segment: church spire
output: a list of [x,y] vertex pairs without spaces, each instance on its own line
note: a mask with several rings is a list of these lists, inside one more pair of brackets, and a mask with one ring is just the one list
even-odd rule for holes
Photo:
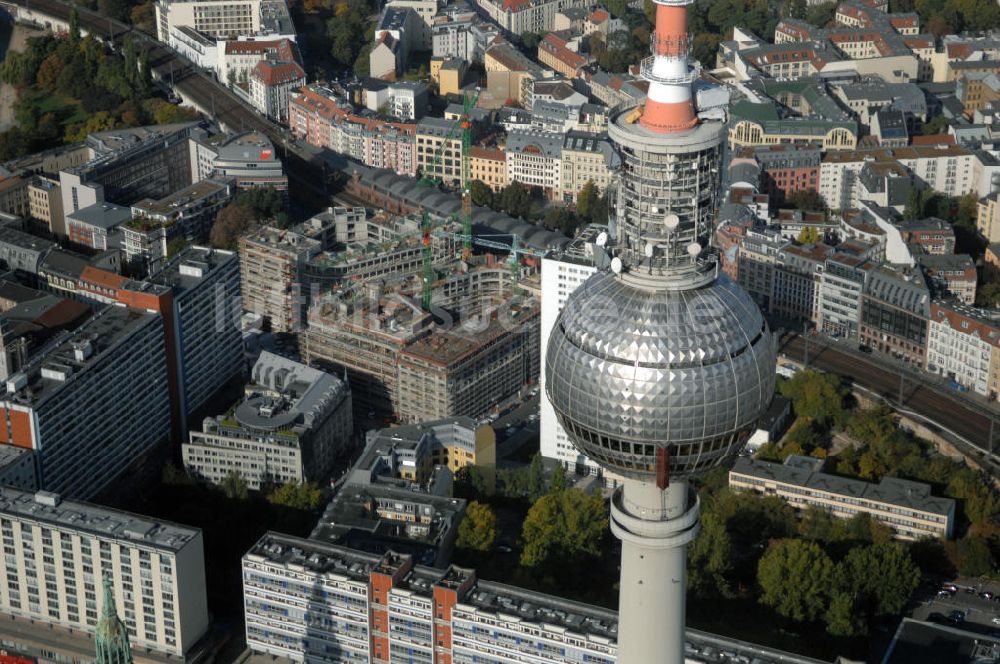
[[96,627],[96,651],[95,664],[132,664],[133,662],[127,628],[118,616],[112,586],[109,578],[105,576],[103,580],[103,600],[102,613]]

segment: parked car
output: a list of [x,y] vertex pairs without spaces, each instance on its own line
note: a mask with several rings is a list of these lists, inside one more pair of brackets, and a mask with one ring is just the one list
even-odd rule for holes
[[980,593],[980,597],[986,600],[990,600],[994,597],[993,593],[986,591]]
[[964,622],[965,618],[965,612],[960,610],[953,610],[948,614],[948,618],[955,621],[959,623]]
[[950,597],[954,594],[952,592],[944,589],[937,591],[937,596],[940,597]]
[[949,583],[947,583],[942,585],[942,589],[946,590],[952,593],[954,593],[958,591],[958,589],[956,585]]

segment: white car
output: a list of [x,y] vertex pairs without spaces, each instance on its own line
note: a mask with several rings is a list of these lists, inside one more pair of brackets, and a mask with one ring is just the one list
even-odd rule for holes
[[1000,625],[1000,616],[999,616],[992,618],[991,622],[996,625]]

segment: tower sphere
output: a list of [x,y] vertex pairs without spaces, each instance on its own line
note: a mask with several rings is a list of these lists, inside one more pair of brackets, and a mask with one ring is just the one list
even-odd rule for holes
[[775,359],[771,333],[756,304],[743,289],[709,265],[701,268],[702,277],[683,286],[663,287],[660,280],[637,271],[616,274],[606,271],[595,273],[569,297],[550,337],[546,359],[548,396],[567,435],[582,452],[608,470],[633,479],[648,480],[655,478],[658,450],[665,449],[671,478],[704,472],[724,462],[743,443],[770,402],[774,388]]

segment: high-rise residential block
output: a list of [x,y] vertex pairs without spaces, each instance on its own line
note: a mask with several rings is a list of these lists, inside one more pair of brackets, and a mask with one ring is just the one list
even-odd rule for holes
[[[138,649],[147,649],[159,656],[182,658],[205,633],[209,623],[206,597],[203,540],[200,530],[82,502],[62,500],[59,494],[44,492],[31,493],[0,486],[0,528],[5,554],[0,570],[0,612],[35,621],[43,656],[60,661],[81,661],[87,658],[72,638],[54,638],[48,629],[38,629],[40,625],[50,625],[94,635],[102,608],[99,604],[103,578],[109,580],[131,642]],[[32,642],[32,629],[17,632],[17,639]],[[84,644],[92,657],[93,645],[88,641]]]

